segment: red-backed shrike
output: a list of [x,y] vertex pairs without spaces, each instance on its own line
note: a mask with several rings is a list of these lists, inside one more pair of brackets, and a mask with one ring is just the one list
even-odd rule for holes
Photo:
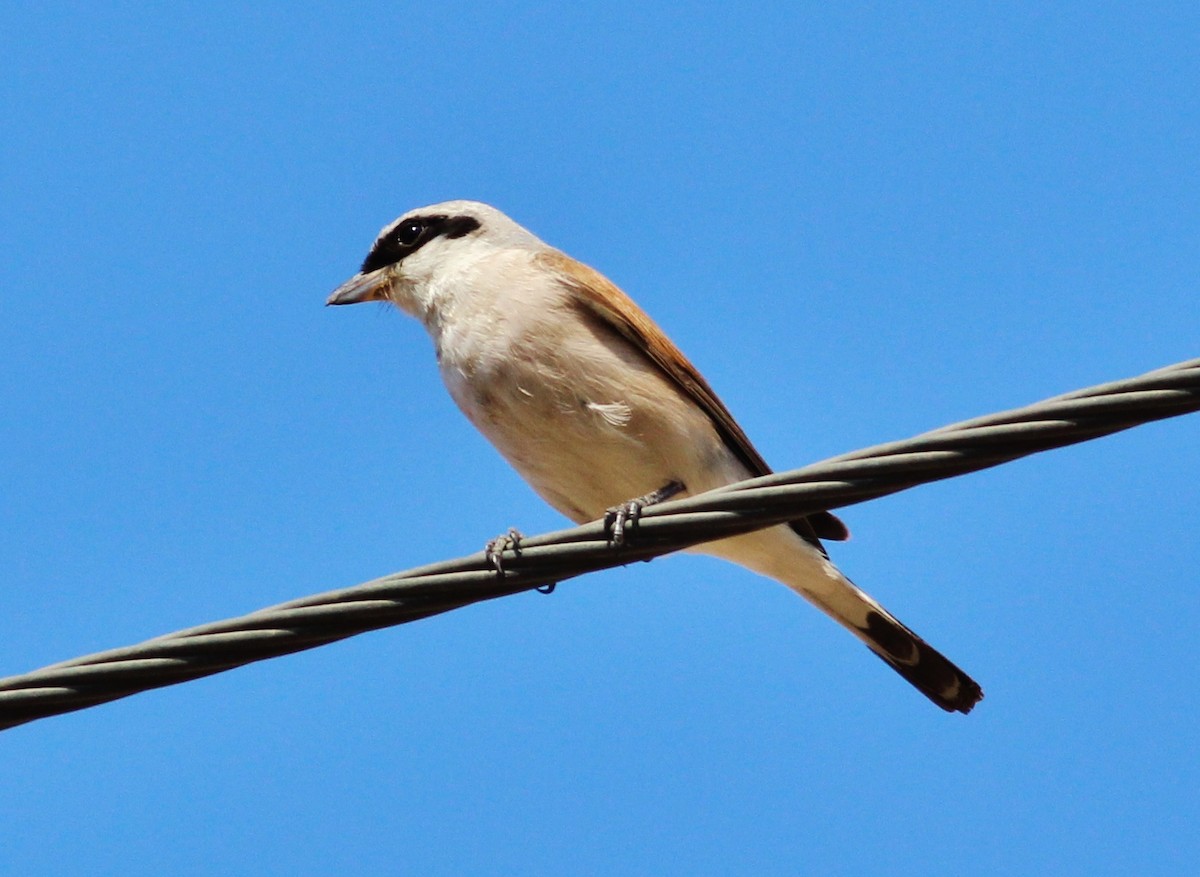
[[[381,230],[359,273],[333,292],[328,305],[386,300],[421,321],[433,339],[442,378],[459,408],[546,501],[577,524],[595,520],[634,497],[696,494],[771,471],[704,378],[655,323],[619,288],[593,269],[552,248],[495,208],[472,201],[451,201],[411,211]],[[780,581],[839,622],[933,702],[947,711],[969,712],[982,697],[980,686],[845,577],[830,561],[819,539],[844,540],[849,533],[837,517],[824,511],[786,524],[697,546],[695,551],[718,556]]]

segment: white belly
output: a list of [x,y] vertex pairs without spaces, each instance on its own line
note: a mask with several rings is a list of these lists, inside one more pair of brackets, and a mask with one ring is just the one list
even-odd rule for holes
[[746,476],[719,438],[709,419],[650,364],[620,349],[611,350],[592,343],[586,356],[571,356],[568,344],[533,357],[516,355],[465,365],[442,362],[442,376],[453,398],[470,420],[546,501],[573,521],[582,522],[601,517],[607,508],[657,489],[674,480],[682,483],[693,494]]

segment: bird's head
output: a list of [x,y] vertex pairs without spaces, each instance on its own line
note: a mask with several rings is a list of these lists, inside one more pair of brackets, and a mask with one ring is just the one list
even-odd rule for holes
[[540,240],[496,208],[476,201],[454,200],[411,210],[385,227],[378,235],[358,273],[336,289],[327,300],[326,305],[340,305],[371,301],[388,301],[419,318],[426,317],[438,293],[438,287],[488,254],[502,248],[541,248],[545,246]]

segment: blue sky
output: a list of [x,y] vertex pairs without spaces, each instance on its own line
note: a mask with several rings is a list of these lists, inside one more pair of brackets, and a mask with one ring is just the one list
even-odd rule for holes
[[[0,309],[0,673],[12,673],[473,550],[512,524],[530,534],[563,526],[452,407],[420,326],[381,307],[323,309],[324,296],[358,267],[378,228],[408,208],[455,196],[487,200],[624,286],[686,349],[776,468],[792,466],[1200,355],[1200,15],[1192,4],[693,4],[658,10],[618,1],[597,4],[256,4],[5,4],[0,11]],[[983,683],[988,697],[970,717],[941,714],[832,623],[778,585],[708,558],[671,557],[519,596],[0,734],[0,870],[10,874],[407,873],[421,874],[1184,873],[1200,855],[1195,651],[1200,613],[1200,419],[1192,416],[845,510],[855,539],[832,550],[842,568]]]

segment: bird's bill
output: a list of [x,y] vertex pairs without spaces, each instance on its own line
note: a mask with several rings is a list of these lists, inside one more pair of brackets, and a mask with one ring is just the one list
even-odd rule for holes
[[377,270],[369,273],[356,275],[336,289],[326,301],[326,305],[343,305],[371,301],[388,301],[391,284],[390,271]]

